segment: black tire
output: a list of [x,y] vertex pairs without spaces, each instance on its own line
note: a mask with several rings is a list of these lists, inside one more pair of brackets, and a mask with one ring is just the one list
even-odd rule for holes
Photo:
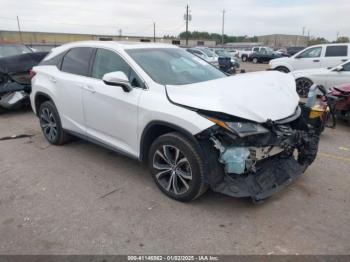
[[204,176],[205,164],[200,154],[191,141],[179,133],[174,132],[163,135],[157,138],[153,143],[149,151],[148,164],[154,180],[161,191],[169,197],[178,201],[185,202],[191,201],[206,192],[208,186],[204,181]]
[[259,62],[258,58],[254,57],[252,60],[253,63],[256,64]]
[[279,67],[278,67],[274,70],[279,71],[285,73],[289,73],[290,71],[287,67],[281,66]]
[[40,124],[43,134],[47,141],[51,144],[58,145],[62,145],[70,141],[72,137],[68,133],[63,130],[58,112],[53,102],[51,101],[46,101],[40,105],[38,114],[40,122]]
[[243,55],[241,58],[243,62],[247,62],[248,58],[246,55]]
[[313,83],[310,79],[306,78],[300,78],[296,79],[296,90],[298,94],[301,98],[306,98],[308,95],[310,87],[314,84]]

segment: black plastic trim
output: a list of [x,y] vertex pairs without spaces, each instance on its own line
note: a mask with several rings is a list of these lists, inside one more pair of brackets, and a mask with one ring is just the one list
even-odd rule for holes
[[108,149],[112,151],[126,156],[136,160],[141,160],[136,156],[131,154],[124,151],[120,149],[107,144],[96,139],[90,137],[81,133],[66,129],[64,129],[64,131],[72,135],[87,141],[102,147]]

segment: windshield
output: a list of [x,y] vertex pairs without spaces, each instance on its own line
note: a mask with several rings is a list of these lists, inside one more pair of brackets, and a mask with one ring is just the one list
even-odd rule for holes
[[268,47],[265,48],[267,53],[274,53],[274,50]]
[[226,75],[205,61],[190,53],[178,48],[154,48],[150,49],[131,49],[126,51],[155,82],[165,85],[183,85],[200,82],[226,77]]
[[15,55],[23,54],[28,53],[32,53],[31,49],[23,45],[0,45],[0,57],[7,57]]

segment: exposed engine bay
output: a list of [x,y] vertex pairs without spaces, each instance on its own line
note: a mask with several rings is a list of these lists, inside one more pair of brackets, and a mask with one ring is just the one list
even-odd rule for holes
[[2,58],[0,58],[0,107],[7,108],[14,108],[19,106],[26,101],[31,90],[30,75],[30,69],[34,66],[38,64],[47,54],[47,52],[38,52],[36,53],[29,53],[18,55]]
[[[280,190],[300,176],[315,159],[318,150],[319,134],[308,122],[299,106],[295,114],[289,118],[278,121],[268,121],[260,125],[256,125],[255,132],[251,133],[249,125],[253,126],[254,124],[250,122],[243,123],[238,121],[233,117],[225,115],[222,119],[229,123],[226,128],[217,120],[218,124],[197,135],[201,145],[205,152],[211,169],[208,173],[208,182],[213,190],[234,197],[250,197],[257,202],[266,198]],[[219,114],[214,114],[216,118],[220,117]],[[208,116],[208,111],[204,113]],[[241,131],[236,131],[240,128]]]

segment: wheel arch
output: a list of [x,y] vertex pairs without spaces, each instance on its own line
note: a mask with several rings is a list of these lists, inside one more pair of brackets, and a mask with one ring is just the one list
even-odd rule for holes
[[140,141],[140,154],[139,159],[144,162],[147,161],[148,153],[151,146],[154,141],[158,137],[167,133],[177,132],[183,135],[190,140],[199,151],[204,158],[204,155],[202,149],[198,141],[195,136],[185,129],[181,127],[171,123],[163,121],[155,120],[147,124],[142,133]]
[[289,70],[289,72],[295,71],[294,70],[294,68],[288,63],[284,62],[280,62],[274,61],[276,59],[271,59],[269,63],[271,64],[271,68],[272,70],[276,70],[278,68],[285,68]]
[[42,92],[37,92],[35,95],[34,99],[34,103],[36,115],[38,115],[40,105],[45,102],[48,101],[52,101],[50,102],[54,103],[53,100],[50,95],[47,94]]

